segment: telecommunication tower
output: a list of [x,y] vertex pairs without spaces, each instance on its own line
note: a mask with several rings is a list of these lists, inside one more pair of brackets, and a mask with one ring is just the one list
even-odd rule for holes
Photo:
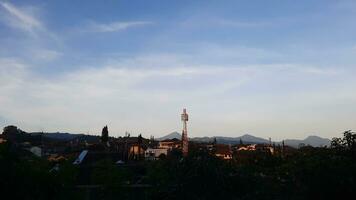
[[188,154],[188,140],[187,129],[188,113],[187,115],[186,110],[184,107],[183,112],[181,115],[181,119],[183,123],[182,140],[182,150],[183,156],[187,156]]

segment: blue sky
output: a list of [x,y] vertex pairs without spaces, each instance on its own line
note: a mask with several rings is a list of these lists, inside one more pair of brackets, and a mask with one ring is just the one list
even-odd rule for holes
[[118,136],[127,131],[137,134],[161,136],[173,131],[181,131],[179,115],[184,106],[190,115],[189,136],[212,136],[216,135],[237,136],[247,133],[276,140],[288,138],[303,138],[310,134],[329,138],[340,135],[343,130],[356,129],[356,1],[339,1],[317,0],[281,1],[277,0],[263,1],[87,1],[8,1],[0,0],[0,126],[14,124],[27,131],[63,131],[94,134],[99,133],[102,127],[107,124],[112,135]]

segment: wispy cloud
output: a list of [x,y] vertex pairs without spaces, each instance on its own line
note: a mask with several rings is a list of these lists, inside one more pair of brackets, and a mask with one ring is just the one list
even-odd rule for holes
[[12,4],[7,2],[0,2],[0,4],[2,7],[9,15],[6,22],[10,26],[34,33],[33,32],[37,29],[38,30],[43,29],[43,26],[41,22],[31,13],[28,10],[19,8]]
[[356,46],[355,44],[352,48],[351,46],[351,49],[352,53],[356,53]]
[[62,46],[61,38],[56,35],[55,33],[48,29],[43,21],[41,21],[40,15],[42,10],[38,6],[34,5],[19,6],[8,2],[0,2],[0,19],[3,23],[12,28],[11,32],[15,33],[19,32],[23,33],[26,37],[19,38],[16,36],[9,35],[5,40],[11,41],[1,47],[0,45],[0,50],[6,49],[6,51],[10,51],[14,55],[25,60],[30,63],[35,62],[45,62],[52,61],[61,56],[62,54],[58,47]]
[[0,103],[1,105],[5,105],[5,101],[12,97],[10,96],[16,95],[16,93],[22,86],[24,80],[28,73],[28,66],[22,63],[19,59],[11,58],[1,58],[0,56],[0,91],[4,93],[2,94],[0,98]]
[[316,75],[336,75],[342,73],[343,71],[342,69],[338,69],[327,67],[329,68],[317,67],[305,67],[301,69],[301,72],[303,72]]
[[[184,106],[195,110],[195,124],[192,128],[192,134],[204,133],[211,134],[204,124],[211,120],[218,124],[226,124],[226,127],[210,127],[218,131],[232,132],[241,130],[236,125],[236,121],[246,120],[243,126],[252,131],[259,130],[254,120],[260,116],[271,115],[273,119],[279,117],[275,112],[283,116],[286,108],[293,111],[295,116],[310,115],[311,108],[318,109],[324,109],[336,103],[354,101],[355,95],[349,92],[352,88],[352,84],[345,85],[343,77],[352,70],[331,76],[316,70],[311,66],[284,64],[227,66],[223,65],[200,65],[193,64],[178,55],[151,55],[135,57],[125,60],[100,63],[96,66],[82,68],[70,71],[57,77],[53,80],[32,72],[30,67],[17,60],[11,59],[0,59],[0,78],[5,84],[0,81],[1,105],[0,112],[9,119],[20,123],[19,126],[36,130],[42,126],[49,128],[53,131],[60,129],[77,132],[84,132],[88,130],[97,130],[104,124],[108,123],[114,135],[129,130],[139,131],[144,130],[151,134],[168,132],[174,130],[177,125],[176,110]],[[213,117],[203,118],[210,113],[215,113]],[[341,104],[340,112],[348,108]],[[163,64],[158,65],[160,58],[164,58]],[[338,95],[330,96],[330,89]],[[273,120],[265,126],[272,127]],[[314,100],[310,101],[311,94]],[[153,121],[152,116],[157,117]],[[308,106],[306,110],[302,108]]]
[[55,60],[61,56],[62,54],[62,53],[55,50],[43,49],[35,49],[31,51],[34,52],[30,55],[34,58],[31,58],[35,60],[46,61],[51,61]]
[[118,21],[116,22],[108,23],[106,24],[104,23],[90,22],[88,26],[85,28],[84,29],[85,32],[103,32],[101,33],[108,32],[114,32],[126,30],[131,28],[143,26],[153,24],[153,22],[147,21],[136,21],[122,22]]
[[224,26],[238,28],[260,28],[270,26],[273,24],[268,22],[264,22],[246,21],[232,20],[224,19],[220,19],[218,20],[214,20],[211,22],[221,26]]
[[208,16],[206,17],[197,17],[186,20],[180,23],[184,26],[182,27],[199,28],[203,27],[212,28],[236,28],[245,29],[260,28],[264,28],[274,26],[281,23],[283,21],[275,19],[270,21],[262,21],[242,20],[238,19],[220,18],[210,17],[212,16]]

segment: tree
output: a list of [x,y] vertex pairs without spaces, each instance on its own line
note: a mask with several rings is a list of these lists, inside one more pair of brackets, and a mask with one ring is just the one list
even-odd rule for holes
[[350,130],[343,132],[344,137],[343,140],[343,141],[345,145],[348,149],[355,149],[356,145],[356,134]]
[[103,143],[107,143],[108,141],[108,127],[106,126],[102,129],[102,133],[101,140]]
[[351,155],[356,156],[356,134],[350,130],[343,132],[343,138],[333,138],[331,142],[331,148],[338,150],[338,151],[351,153]]
[[298,149],[300,149],[306,146],[305,143],[299,143],[298,145]]
[[341,138],[335,137],[333,138],[332,139],[331,144],[331,148],[338,149],[342,149],[343,147],[343,139]]
[[141,154],[142,142],[143,138],[142,140],[142,136],[143,135],[139,134],[138,139],[138,158],[140,161],[141,158]]
[[1,133],[5,135],[10,134],[15,134],[19,133],[19,129],[17,127],[13,125],[8,125],[10,126],[7,126],[3,128],[3,133]]
[[19,140],[24,132],[17,127],[13,125],[10,125],[3,128],[3,133],[2,133],[5,139],[13,141],[18,140]]

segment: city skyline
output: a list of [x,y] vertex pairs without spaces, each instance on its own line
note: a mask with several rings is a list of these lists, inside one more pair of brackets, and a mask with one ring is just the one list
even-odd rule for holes
[[353,20],[356,16],[356,1],[271,1],[265,2],[227,1],[223,4],[212,1],[183,2],[179,1],[132,1],[88,2],[57,1],[47,2],[38,0],[22,1],[0,1],[0,127],[13,124],[26,131],[66,132],[99,134],[103,126],[107,124],[111,136],[118,136],[126,131],[159,137],[174,131],[181,131],[180,112],[185,107],[189,113],[189,137],[212,136],[239,136],[246,134],[277,140],[289,138],[302,139],[310,135],[331,138],[349,129],[356,130],[356,36],[356,25]]

